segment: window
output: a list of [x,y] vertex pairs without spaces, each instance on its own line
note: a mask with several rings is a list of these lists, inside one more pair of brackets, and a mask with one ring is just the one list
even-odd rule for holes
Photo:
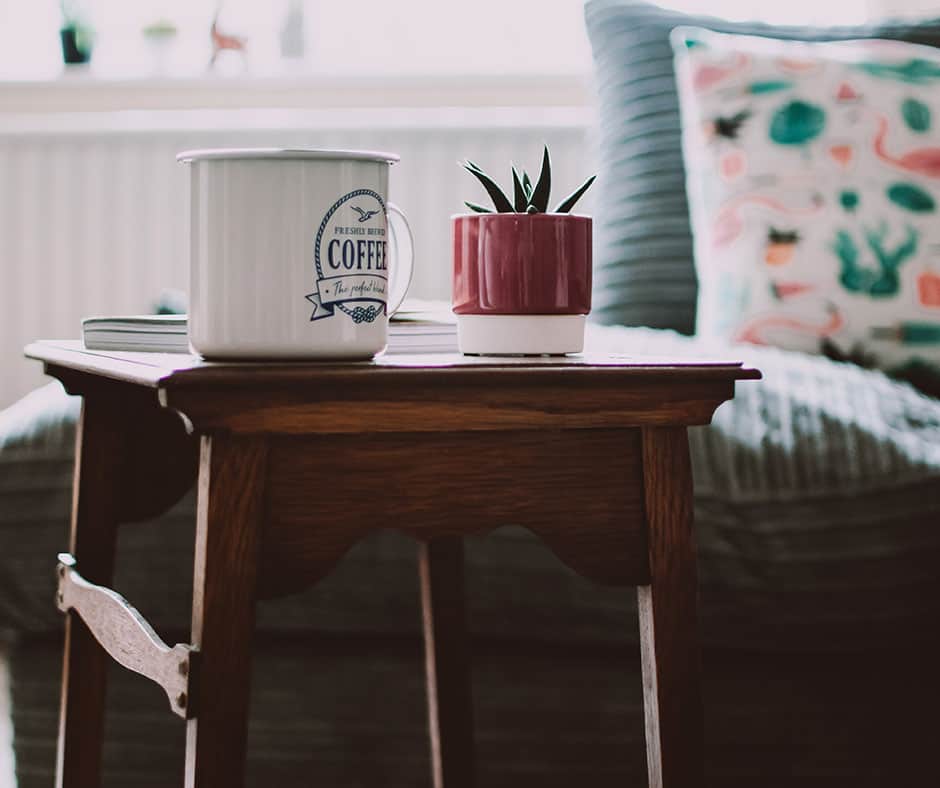
[[[583,27],[583,0],[297,0],[133,0],[0,0],[0,79],[49,79],[62,74],[59,36],[62,3],[82,11],[98,33],[90,74],[107,79],[137,78],[155,74],[176,77],[203,76],[210,54],[209,28],[217,7],[221,5],[220,28],[247,39],[248,56],[218,67],[222,73],[251,75],[296,74],[411,76],[419,75],[468,76],[481,75],[586,74],[590,68],[590,53]],[[931,0],[788,0],[784,2],[762,0],[661,0],[662,5],[737,18],[759,18],[772,23],[853,24],[875,15],[926,14],[936,10]],[[302,12],[305,54],[301,62],[281,58],[281,33],[291,8]],[[147,40],[142,32],[147,25],[164,19],[176,26],[176,35],[162,43]]]
[[[582,0],[475,0],[471,3],[448,0],[270,0],[228,0],[221,4],[219,27],[227,33],[246,38],[246,60],[218,66],[223,73],[265,76],[286,73],[354,75],[437,75],[560,74],[587,73],[591,63],[582,20]],[[218,0],[69,0],[67,5],[80,10],[97,32],[90,74],[115,80],[157,73],[179,77],[203,75],[210,55],[209,31]],[[59,0],[0,0],[0,77],[25,79],[54,77],[62,71],[58,35],[61,17]],[[302,13],[305,55],[299,62],[281,58],[281,33],[291,11]],[[178,32],[161,43],[147,40],[142,31],[147,25],[163,20],[171,22]]]

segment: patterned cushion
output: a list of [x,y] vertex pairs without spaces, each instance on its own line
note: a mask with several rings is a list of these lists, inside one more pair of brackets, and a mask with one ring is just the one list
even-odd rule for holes
[[723,32],[760,35],[799,40],[841,40],[863,38],[887,38],[940,47],[940,20],[888,23],[873,26],[821,28],[784,27],[734,22],[662,9],[637,0],[588,0],[585,11],[587,27],[593,50],[599,106],[599,174],[595,223],[594,318],[601,322],[675,329],[690,334],[695,328],[696,281],[682,157],[679,107],[669,35],[674,27],[689,24]]
[[940,107],[935,90],[940,78],[940,58],[932,48],[887,41],[810,43],[716,34],[695,27],[674,30],[699,284],[698,327],[701,334],[809,352],[830,352],[889,370],[940,362],[940,267],[936,262],[940,231],[936,217],[940,188],[940,152],[932,125]]

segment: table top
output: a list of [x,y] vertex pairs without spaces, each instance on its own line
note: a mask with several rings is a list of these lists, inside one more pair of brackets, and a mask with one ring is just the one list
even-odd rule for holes
[[353,381],[362,382],[363,377],[386,380],[408,378],[418,375],[424,380],[492,379],[494,375],[517,378],[521,375],[559,382],[588,374],[602,377],[611,383],[613,378],[673,381],[737,380],[760,379],[759,370],[744,367],[741,361],[696,357],[654,357],[591,353],[549,357],[495,357],[467,356],[455,353],[403,355],[381,355],[371,360],[350,362],[325,361],[305,362],[228,362],[208,361],[195,355],[86,350],[80,340],[43,340],[30,344],[25,350],[26,356],[44,362],[47,367],[58,367],[147,387],[162,388],[275,384]]
[[735,381],[760,379],[760,372],[737,361],[696,358],[646,358],[589,353],[562,357],[474,357],[457,354],[382,355],[370,361],[348,362],[240,363],[207,361],[191,355],[86,350],[80,341],[41,341],[26,347],[27,356],[44,362],[46,372],[59,379],[70,393],[109,399],[115,409],[128,410],[136,400],[145,409],[154,403],[183,415],[192,429],[301,434],[345,432],[579,428],[707,423],[718,405],[734,396]]

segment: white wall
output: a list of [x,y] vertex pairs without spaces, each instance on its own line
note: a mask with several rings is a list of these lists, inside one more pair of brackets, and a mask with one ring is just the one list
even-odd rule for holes
[[[0,408],[42,381],[39,364],[22,359],[22,346],[38,338],[78,338],[81,317],[98,314],[134,314],[148,311],[162,288],[187,288],[187,171],[173,159],[177,151],[195,147],[254,146],[319,147],[391,150],[403,158],[392,170],[390,194],[409,216],[416,238],[416,271],[413,295],[449,299],[451,254],[450,214],[463,210],[462,200],[486,202],[485,192],[457,163],[469,156],[508,186],[510,161],[537,171],[543,141],[554,151],[554,197],[562,198],[593,171],[589,139],[590,117],[582,110],[510,110],[455,108],[370,112],[276,111],[49,113],[7,117],[0,129]],[[579,209],[590,212],[592,197],[589,192]]]

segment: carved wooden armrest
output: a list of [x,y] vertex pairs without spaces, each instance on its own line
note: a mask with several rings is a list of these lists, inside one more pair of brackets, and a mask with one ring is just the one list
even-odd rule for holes
[[192,696],[191,686],[198,650],[188,644],[180,644],[170,647],[157,634],[141,614],[120,595],[111,589],[88,582],[77,571],[75,558],[70,554],[62,553],[58,555],[58,580],[57,607],[64,612],[71,610],[78,615],[108,654],[121,665],[154,681],[167,693],[172,711],[185,719],[193,716],[189,700]]

